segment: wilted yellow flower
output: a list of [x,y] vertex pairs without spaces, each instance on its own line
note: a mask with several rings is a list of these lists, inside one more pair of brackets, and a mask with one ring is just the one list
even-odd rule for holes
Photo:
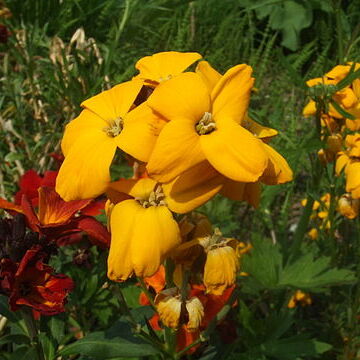
[[204,270],[204,283],[207,292],[216,295],[222,295],[225,289],[233,285],[236,280],[236,275],[239,268],[239,261],[235,249],[237,244],[237,240],[230,238],[224,238],[219,230],[217,228],[213,235],[199,239],[199,243],[203,246],[207,255]]
[[312,305],[312,300],[310,294],[302,292],[301,290],[297,290],[293,296],[290,299],[288,303],[288,308],[294,308],[299,304],[302,306]]
[[353,219],[358,216],[359,213],[360,199],[353,199],[350,194],[343,194],[340,198],[338,202],[338,210],[341,214],[349,219]]
[[[187,318],[185,325],[187,330],[191,332],[195,331],[199,328],[204,315],[204,308],[199,298],[194,296],[189,299],[182,300],[178,288],[171,288],[162,291],[155,297],[155,304],[161,320],[165,326],[175,329],[179,329],[181,319]],[[182,312],[186,312],[186,314],[182,314]]]

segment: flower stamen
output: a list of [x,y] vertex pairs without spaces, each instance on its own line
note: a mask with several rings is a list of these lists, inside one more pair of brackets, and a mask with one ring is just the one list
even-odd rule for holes
[[196,124],[195,128],[197,133],[200,135],[205,135],[210,133],[216,130],[216,124],[213,120],[212,115],[210,112],[205,112],[203,116],[200,121]]
[[148,208],[152,206],[166,206],[165,195],[163,192],[161,185],[158,184],[155,188],[150,194],[148,199],[136,199],[144,208]]
[[120,117],[116,117],[110,125],[111,126],[103,128],[103,131],[110,137],[115,137],[119,135],[123,129],[123,127],[124,123],[122,118]]

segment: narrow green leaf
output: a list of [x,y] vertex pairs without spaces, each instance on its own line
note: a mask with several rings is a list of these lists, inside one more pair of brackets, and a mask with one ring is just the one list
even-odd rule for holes
[[336,101],[332,100],[330,100],[331,105],[333,105],[333,106],[336,110],[338,112],[344,117],[351,120],[355,120],[356,118],[351,114],[344,110]]

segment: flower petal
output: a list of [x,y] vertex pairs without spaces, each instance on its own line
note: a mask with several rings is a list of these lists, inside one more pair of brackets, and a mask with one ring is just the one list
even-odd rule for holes
[[358,198],[357,194],[360,189],[360,161],[355,161],[346,166],[346,190],[347,192],[351,192],[353,194],[351,194],[354,199]]
[[158,139],[147,166],[147,169],[150,176],[161,182],[168,182],[172,180],[178,175],[196,165],[205,159],[204,155],[201,148],[199,140],[199,135],[196,133],[194,124],[191,120],[185,119],[178,120],[169,122],[163,129]]
[[120,179],[119,181],[113,182],[108,186],[108,191],[112,190],[129,195],[135,198],[145,199],[149,197],[150,193],[154,190],[156,183],[157,182],[149,178],[144,178],[140,179]]
[[125,116],[124,121],[124,126],[119,136],[115,137],[118,147],[128,154],[137,159],[144,162],[148,161],[156,142],[162,128],[167,123],[164,119],[157,115],[144,103],[136,108]]
[[280,184],[291,181],[293,178],[293,174],[287,162],[278,152],[268,145],[264,143],[264,148],[269,156],[269,160],[268,165],[260,179],[264,183],[269,185],[273,185]]
[[243,182],[252,182],[257,181],[262,174],[268,163],[268,156],[265,151],[261,140],[257,139],[248,131],[232,120],[223,124],[220,129],[216,130],[209,134],[200,137],[200,141],[202,149],[207,159],[215,169],[223,175],[233,180]]
[[210,94],[205,84],[198,74],[189,72],[181,74],[173,79],[169,80],[158,86],[148,100],[148,104],[152,109],[160,114],[169,121],[177,118],[184,118],[191,119],[194,125],[203,117],[204,113],[210,111]]
[[66,201],[93,198],[105,192],[107,186],[110,181],[109,169],[116,150],[116,144],[113,138],[109,137],[103,132],[95,132],[89,133],[78,138],[76,143],[72,146],[63,163],[59,171],[56,182],[56,190],[61,197]]
[[200,61],[197,66],[196,69],[196,73],[199,74],[202,79],[208,88],[209,92],[211,93],[211,92],[220,79],[221,79],[222,75],[218,72],[206,61]]
[[163,52],[155,54],[151,56],[147,56],[142,58],[136,63],[135,68],[141,72],[137,77],[145,80],[151,80],[159,83],[160,82],[177,75],[181,73],[189,67],[189,66],[202,57],[200,54],[193,52],[184,53],[172,51],[168,52]]
[[127,112],[129,111],[141,89],[144,83],[139,79],[135,79],[115,86],[109,90],[107,90],[91,98],[84,101],[81,106],[90,110],[106,121],[109,122],[119,117],[124,117]]
[[78,140],[82,136],[91,133],[97,132],[101,134],[104,133],[104,128],[108,127],[108,122],[107,122],[97,115],[89,110],[86,109],[81,112],[79,116],[66,125],[66,126],[63,138],[61,142],[61,150],[66,157],[70,149]]
[[228,70],[217,83],[211,94],[211,98],[213,103],[213,108],[212,112],[217,124],[223,118],[230,118],[239,123],[242,121],[248,108],[252,85],[253,87],[254,80],[251,76],[252,72],[252,67],[242,64],[234,67]]
[[246,114],[244,119],[241,123],[241,127],[242,126],[253,134],[262,139],[268,138],[272,138],[278,134],[278,131],[274,129],[267,127],[261,125],[253,120]]
[[111,233],[111,240],[108,261],[108,278],[114,281],[123,281],[133,274],[133,268],[131,258],[131,243],[135,227],[135,219],[138,212],[142,208],[136,200],[126,200],[120,203],[119,203],[112,209],[110,221]]
[[38,216],[39,220],[42,225],[59,224],[63,224],[67,222],[75,213],[83,208],[89,204],[92,200],[79,200],[71,201],[67,202],[61,199],[54,189],[49,187],[41,187],[38,189],[39,195],[39,205]]
[[169,208],[174,212],[183,214],[189,212],[202,205],[209,200],[219,192],[225,179],[225,178],[216,171],[207,161],[203,161],[180,175],[172,181],[166,184],[163,184],[162,187],[166,196],[165,200]]
[[350,158],[349,157],[346,153],[342,152],[339,152],[339,155],[336,161],[336,165],[335,170],[336,168],[336,174],[339,175],[346,165],[350,162]]
[[251,183],[238,182],[228,179],[226,179],[220,193],[224,196],[232,200],[239,201],[245,201],[256,208],[259,205],[261,193],[261,187],[259,182]]
[[131,258],[136,275],[143,277],[152,276],[158,269],[165,256],[179,244],[181,240],[179,228],[170,211],[166,206],[152,206],[146,209],[141,207],[134,217],[135,219],[133,234],[131,241]]

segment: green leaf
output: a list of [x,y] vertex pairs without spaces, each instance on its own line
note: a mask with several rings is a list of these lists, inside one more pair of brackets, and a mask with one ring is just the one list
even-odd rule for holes
[[255,239],[253,242],[253,248],[251,252],[245,255],[242,259],[242,271],[246,272],[250,274],[250,280],[254,278],[261,287],[269,289],[276,288],[278,283],[279,277],[282,267],[282,256],[280,252],[279,246],[274,245],[269,239]]
[[333,347],[331,345],[326,343],[320,342],[314,339],[307,339],[302,336],[294,336],[294,337],[272,341],[269,341],[261,345],[261,350],[265,355],[273,357],[277,359],[292,360],[298,357],[311,356],[315,356],[323,353],[331,349]]
[[279,282],[279,286],[290,286],[294,288],[307,290],[318,291],[325,287],[345,284],[349,284],[355,281],[355,277],[352,271],[345,269],[337,269],[332,267],[330,263],[331,259],[327,257],[321,257],[315,260],[313,252],[309,252],[285,267],[280,276]]
[[355,120],[356,119],[355,116],[354,116],[343,109],[336,101],[332,100],[330,100],[331,105],[333,105],[333,106],[336,110],[338,112],[344,117],[351,120]]
[[133,335],[129,324],[124,321],[119,321],[117,324],[107,331],[103,332],[94,332],[79,340],[63,348],[57,355],[64,356],[75,354],[87,355],[99,360],[117,357],[136,357],[153,355],[159,352],[156,348]]
[[19,345],[26,344],[30,344],[30,340],[28,336],[20,334],[9,334],[0,338],[0,345],[7,344],[5,343],[10,343]]
[[24,158],[23,154],[14,152],[11,152],[7,154],[4,159],[5,162],[13,162],[17,160],[22,160]]
[[285,266],[283,264],[283,258],[278,244],[274,245],[267,239],[254,239],[252,252],[244,255],[242,259],[242,271],[249,273],[250,276],[244,279],[244,289],[249,291],[249,289],[254,291],[264,289],[283,289],[289,287],[296,289],[310,290],[315,293],[321,291],[326,287],[353,283],[355,280],[355,276],[353,272],[347,269],[340,269],[334,268],[331,264],[331,259],[323,256],[316,258],[316,247],[307,247],[303,250],[305,254],[300,256],[290,263]]
[[16,313],[11,311],[9,308],[8,302],[8,298],[6,296],[0,295],[0,314],[6,317],[9,321],[14,322],[18,322],[20,319]]

